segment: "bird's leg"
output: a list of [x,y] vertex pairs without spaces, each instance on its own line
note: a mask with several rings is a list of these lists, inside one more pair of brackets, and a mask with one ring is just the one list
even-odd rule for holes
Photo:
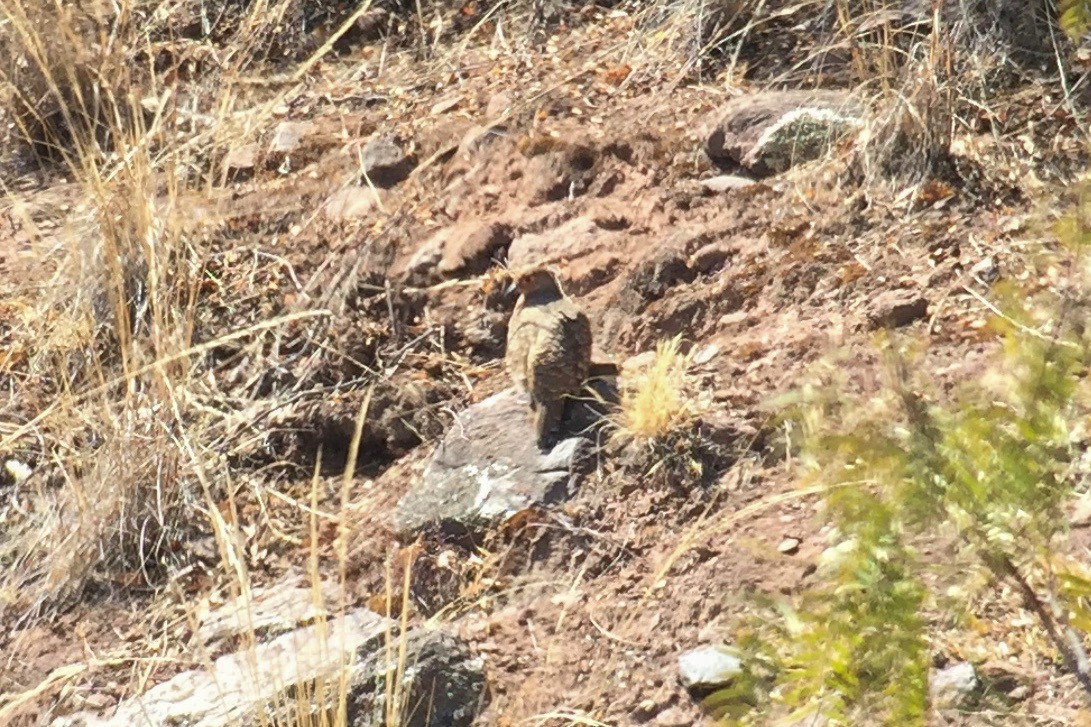
[[544,402],[539,402],[535,412],[535,424],[538,448],[547,452],[555,442],[555,436],[562,421],[565,407],[565,399],[559,399],[554,401]]

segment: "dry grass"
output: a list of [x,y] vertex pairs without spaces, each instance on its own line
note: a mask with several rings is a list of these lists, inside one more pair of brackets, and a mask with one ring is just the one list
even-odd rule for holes
[[[135,23],[146,8],[141,2],[81,9],[64,2],[5,0],[0,5],[5,43],[0,61],[9,71],[4,77],[16,100],[11,111],[23,140],[60,164],[78,190],[76,203],[48,210],[61,224],[42,229],[28,218],[22,220],[42,261],[52,268],[44,296],[27,292],[17,321],[8,325],[4,374],[21,381],[22,398],[13,401],[24,424],[0,431],[0,456],[31,464],[36,473],[23,484],[17,510],[8,518],[1,559],[0,604],[32,615],[79,594],[93,580],[109,588],[153,583],[169,566],[187,559],[182,544],[192,535],[210,530],[207,514],[214,512],[231,477],[223,468],[226,430],[222,415],[200,403],[222,396],[203,368],[201,357],[225,340],[252,337],[284,320],[195,342],[196,315],[208,252],[206,239],[190,220],[187,196],[207,188],[223,144],[239,129],[236,86],[226,82],[200,101],[215,114],[203,130],[192,129],[191,119],[168,102],[177,89],[159,87],[152,73],[133,71],[155,28]],[[259,33],[265,22],[276,22],[276,13],[251,17],[246,32]]]
[[691,356],[681,353],[681,336],[658,343],[654,357],[646,367],[626,375],[622,381],[620,411],[616,423],[619,435],[640,440],[659,440],[664,439],[690,424],[697,414],[693,389],[688,374]]
[[[182,359],[145,377],[135,373],[150,362],[173,357],[190,346],[198,254],[183,233],[176,214],[177,170],[158,163],[151,150],[162,131],[161,116],[146,125],[136,100],[129,92],[124,51],[93,41],[104,27],[116,36],[126,31],[120,15],[112,23],[79,15],[63,4],[6,2],[0,6],[7,29],[6,66],[29,66],[23,77],[10,77],[21,100],[14,114],[28,140],[62,161],[83,197],[69,220],[72,237],[60,236],[60,258],[48,292],[14,335],[25,342],[24,384],[34,384],[53,401],[35,424],[0,440],[0,453],[29,452],[42,476],[32,477],[22,516],[11,525],[5,544],[4,600],[34,610],[76,593],[105,570],[124,581],[135,573],[143,583],[163,564],[171,544],[192,518],[194,491],[183,482],[177,395],[190,370]],[[43,236],[34,242],[42,249],[59,241]]]
[[708,409],[707,392],[702,392],[691,374],[693,355],[682,351],[683,339],[679,335],[658,343],[654,354],[647,363],[622,372],[620,383],[620,404],[618,412],[610,418],[613,425],[612,441],[627,451],[625,459],[638,470],[643,477],[654,478],[676,487],[682,487],[700,482],[713,473],[723,454],[700,427],[700,416]]

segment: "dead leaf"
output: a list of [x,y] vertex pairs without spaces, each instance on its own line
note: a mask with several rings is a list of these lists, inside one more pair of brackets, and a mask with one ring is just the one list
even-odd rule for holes
[[918,190],[916,194],[916,203],[923,205],[930,205],[954,196],[955,190],[950,184],[936,180],[928,180]]
[[625,81],[632,72],[632,68],[626,63],[602,72],[602,77],[605,82],[615,86],[619,85]]

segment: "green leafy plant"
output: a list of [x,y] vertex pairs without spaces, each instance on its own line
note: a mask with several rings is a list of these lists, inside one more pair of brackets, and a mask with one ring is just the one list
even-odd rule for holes
[[1065,666],[1091,698],[1091,668],[1083,641],[1091,629],[1091,579],[1086,569],[1062,555],[1059,542],[1069,523],[1064,509],[1077,487],[1078,452],[1088,411],[1084,375],[1091,356],[1091,340],[1085,327],[1085,249],[1091,240],[1091,204],[1087,200],[1056,228],[1060,247],[1039,263],[1069,271],[1071,283],[1037,290],[1015,284],[998,290],[996,327],[1004,346],[990,373],[945,396],[925,377],[905,344],[881,339],[889,377],[879,394],[851,396],[830,381],[803,389],[791,402],[792,414],[805,431],[804,466],[826,483],[825,516],[832,534],[812,587],[794,603],[777,605],[779,616],[772,624],[746,623],[738,639],[750,667],[746,678],[713,698],[711,706],[727,719],[745,723],[773,714],[822,716],[832,724],[924,724],[928,703],[926,612],[933,602],[924,578],[932,566],[913,547],[923,540],[949,543],[1017,595]]
[[1061,28],[1072,38],[1077,39],[1091,28],[1091,0],[1060,0],[1058,7]]

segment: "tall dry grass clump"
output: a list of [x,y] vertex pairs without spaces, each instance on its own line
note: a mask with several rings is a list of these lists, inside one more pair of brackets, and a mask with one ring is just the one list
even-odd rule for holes
[[134,30],[132,5],[115,13],[107,2],[65,3],[55,0],[7,0],[0,5],[0,41],[4,50],[0,55],[0,71],[7,90],[5,109],[9,118],[9,142],[29,150],[37,160],[78,166],[98,148],[107,148],[117,141],[111,136],[131,124],[132,105],[127,98],[139,68],[132,63]]
[[[78,190],[63,208],[50,210],[62,223],[50,233],[27,223],[43,256],[57,260],[48,285],[9,335],[24,342],[22,422],[0,437],[0,456],[32,463],[35,474],[23,484],[20,512],[7,524],[0,561],[5,566],[1,604],[34,609],[78,593],[90,582],[148,581],[176,553],[182,532],[194,528],[194,507],[201,498],[195,478],[186,475],[200,418],[188,415],[193,309],[201,267],[200,245],[184,231],[179,203],[184,180],[163,149],[170,131],[162,108],[145,108],[132,64],[143,36],[134,28],[137,6],[6,0],[0,3],[4,40],[0,53],[18,137],[45,160],[56,162]],[[156,93],[150,80],[143,90]]]
[[[209,370],[218,349],[322,312],[307,311],[259,321],[238,330],[202,329],[202,298],[211,285],[205,266],[214,245],[214,221],[198,222],[191,207],[219,181],[218,165],[227,147],[248,141],[298,84],[245,97],[243,76],[262,60],[262,41],[291,25],[299,0],[253,3],[201,3],[203,11],[230,10],[239,21],[227,39],[212,38],[210,28],[186,29],[180,18],[196,6],[129,0],[77,5],[57,0],[0,0],[0,67],[12,132],[51,174],[70,181],[68,196],[46,210],[55,224],[40,227],[30,214],[21,220],[49,278],[44,292],[27,290],[17,321],[0,326],[0,335],[12,344],[0,380],[11,380],[0,435],[0,461],[12,460],[34,473],[18,484],[17,505],[0,525],[0,603],[31,615],[93,585],[152,584],[171,565],[189,560],[188,539],[217,534],[216,519],[233,484],[226,454],[233,448],[234,405]],[[339,27],[292,75],[301,78],[369,6],[358,2]],[[200,80],[177,86],[183,68],[204,72]],[[171,36],[172,23],[192,36],[190,46]],[[205,60],[211,47],[220,61],[212,68]]]

